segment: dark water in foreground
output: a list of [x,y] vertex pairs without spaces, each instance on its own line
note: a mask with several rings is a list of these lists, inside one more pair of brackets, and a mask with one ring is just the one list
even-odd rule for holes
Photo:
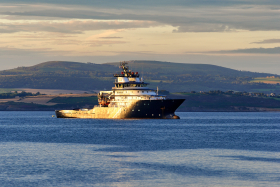
[[52,118],[53,112],[0,112],[0,186],[133,186],[280,186],[280,113],[177,113],[182,120],[107,120],[85,119],[62,119]]

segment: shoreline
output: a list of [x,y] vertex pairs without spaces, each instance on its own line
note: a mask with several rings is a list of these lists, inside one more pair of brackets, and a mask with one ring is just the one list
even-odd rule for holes
[[[255,98],[244,96],[238,96],[226,97],[217,95],[211,96],[212,95],[200,96],[191,96],[175,95],[171,94],[172,98],[181,99],[186,99],[184,103],[175,111],[178,112],[280,112],[280,100],[278,100],[267,98]],[[64,110],[76,108],[92,108],[96,105],[98,105],[97,94],[84,93],[82,94],[70,94],[48,95],[28,96],[20,98],[0,99],[0,111],[47,111]]]

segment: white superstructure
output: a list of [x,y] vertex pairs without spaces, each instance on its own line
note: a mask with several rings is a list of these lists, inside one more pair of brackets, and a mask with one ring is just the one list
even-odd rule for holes
[[157,91],[151,89],[147,87],[148,83],[145,83],[142,78],[140,80],[138,72],[131,72],[126,65],[127,63],[122,61],[121,66],[121,67],[124,71],[119,74],[115,74],[114,77],[116,77],[115,83],[115,87],[112,88],[112,91],[101,91],[99,94],[99,104],[103,106],[108,104],[108,107],[112,107],[125,106],[132,102],[136,100],[165,100],[167,96],[159,95],[158,95]]

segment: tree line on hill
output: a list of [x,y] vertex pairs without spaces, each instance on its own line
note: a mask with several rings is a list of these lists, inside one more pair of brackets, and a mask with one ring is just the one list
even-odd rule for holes
[[29,92],[24,92],[26,91],[19,92],[15,91],[15,92],[4,93],[0,93],[0,99],[5,99],[14,98],[18,96],[19,97],[33,96],[44,95],[42,94],[39,92],[38,92],[34,94]]
[[220,90],[212,90],[208,91],[202,91],[198,92],[194,91],[186,92],[181,92],[181,94],[185,94],[202,95],[227,95],[244,96],[250,96],[255,97],[253,96],[260,97],[271,97],[280,98],[280,94],[276,95],[278,94],[273,93],[267,94],[260,92],[249,92],[243,91],[245,92],[235,91],[229,90],[224,92]]

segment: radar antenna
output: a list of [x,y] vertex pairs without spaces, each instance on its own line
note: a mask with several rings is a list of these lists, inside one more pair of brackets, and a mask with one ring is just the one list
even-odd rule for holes
[[123,61],[124,62],[120,62],[120,69],[121,67],[126,75],[128,72],[129,67],[125,65],[128,64],[127,62]]

